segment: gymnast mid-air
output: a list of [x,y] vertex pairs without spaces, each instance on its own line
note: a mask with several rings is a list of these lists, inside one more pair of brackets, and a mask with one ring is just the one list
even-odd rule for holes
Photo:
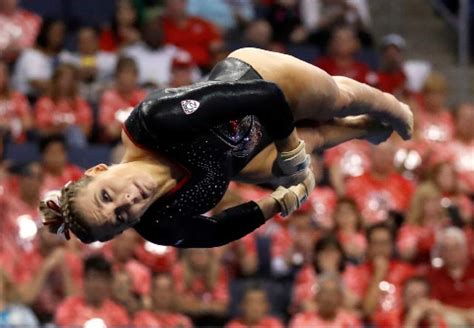
[[[364,139],[375,144],[385,141],[395,130],[403,139],[410,139],[413,127],[413,116],[408,106],[398,101],[391,95],[345,77],[330,76],[316,67],[288,55],[251,48],[243,48],[235,51],[215,66],[206,80],[185,87],[161,89],[151,94],[133,110],[124,124],[122,135],[125,153],[120,164],[110,166],[100,164],[88,169],[80,180],[66,184],[60,191],[50,193],[40,204],[43,222],[51,232],[62,234],[69,240],[71,232],[83,242],[107,241],[131,226],[145,239],[158,244],[179,247],[215,247],[234,241],[253,231],[276,214],[288,215],[299,207],[315,187],[308,153],[320,149],[328,148],[351,139]],[[253,183],[267,182],[279,187],[267,197],[230,208],[212,217],[202,215],[215,207],[222,198],[231,180]]]

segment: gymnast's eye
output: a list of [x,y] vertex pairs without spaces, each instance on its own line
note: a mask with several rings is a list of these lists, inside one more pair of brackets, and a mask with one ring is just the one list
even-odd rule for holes
[[104,190],[102,190],[102,200],[105,202],[111,202],[112,200],[109,194]]

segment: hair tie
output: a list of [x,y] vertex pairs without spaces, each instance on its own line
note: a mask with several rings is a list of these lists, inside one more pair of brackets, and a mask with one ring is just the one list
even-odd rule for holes
[[[43,225],[52,227],[53,231],[56,230],[56,234],[64,236],[68,240],[70,239],[69,226],[68,218],[64,216],[61,208],[60,201],[61,191],[55,190],[56,191],[51,191],[46,194],[44,203],[49,210],[55,215],[51,216],[44,216],[43,221]],[[70,182],[67,183],[63,189],[67,187]]]

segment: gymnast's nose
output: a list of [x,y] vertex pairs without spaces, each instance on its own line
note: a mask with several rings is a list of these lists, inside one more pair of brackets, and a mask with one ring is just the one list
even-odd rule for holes
[[128,205],[132,205],[138,202],[139,200],[139,196],[137,195],[133,195],[132,193],[126,192],[124,196],[123,203]]

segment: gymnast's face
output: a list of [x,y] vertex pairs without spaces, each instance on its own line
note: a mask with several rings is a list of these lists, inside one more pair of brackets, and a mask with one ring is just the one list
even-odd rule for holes
[[150,174],[141,170],[130,164],[122,164],[114,165],[110,167],[104,164],[100,164],[86,171],[85,175],[93,177],[93,180],[82,189],[76,197],[75,203],[85,218],[88,218],[88,225],[91,226],[98,240],[105,240],[110,238],[137,223],[145,212],[153,202],[158,186]]

